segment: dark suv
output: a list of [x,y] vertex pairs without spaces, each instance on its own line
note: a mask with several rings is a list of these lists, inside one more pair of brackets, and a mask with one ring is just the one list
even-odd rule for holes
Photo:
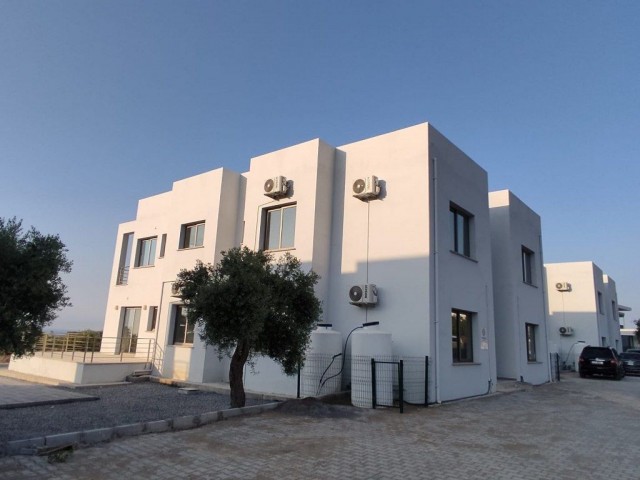
[[596,374],[610,376],[616,380],[622,379],[625,375],[622,361],[619,358],[616,350],[610,347],[602,347],[588,346],[583,349],[579,359],[579,375],[583,378],[589,375]]

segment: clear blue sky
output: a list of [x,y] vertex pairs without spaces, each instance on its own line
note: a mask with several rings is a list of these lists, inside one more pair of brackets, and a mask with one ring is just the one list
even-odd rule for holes
[[509,188],[543,217],[545,262],[593,260],[617,281],[619,301],[634,308],[631,318],[640,318],[639,204],[640,156],[640,3],[636,1],[334,1],[111,1],[0,0],[0,217],[16,216],[45,233],[60,233],[75,267],[66,279],[74,306],[60,313],[55,328],[102,327],[118,223],[134,219],[138,199],[171,189],[172,181],[223,166],[240,172],[247,171],[251,157],[317,137],[337,146],[428,120],[489,172],[491,190]]

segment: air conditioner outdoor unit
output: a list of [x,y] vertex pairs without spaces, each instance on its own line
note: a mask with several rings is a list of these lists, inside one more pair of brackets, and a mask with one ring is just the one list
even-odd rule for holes
[[176,283],[173,283],[171,287],[171,296],[176,297],[181,297],[181,290],[177,285]]
[[380,187],[378,179],[376,176],[368,176],[370,177],[359,178],[354,181],[352,188],[354,197],[365,200],[368,199],[377,198],[380,192]]
[[362,285],[356,285],[351,287],[349,291],[349,302],[354,305],[359,306],[372,306],[377,304],[378,298],[378,291],[376,285],[372,284],[364,284]]
[[555,284],[556,289],[559,291],[571,291],[571,284],[567,282],[559,282]]
[[559,328],[559,333],[564,336],[569,336],[573,335],[573,328],[571,327],[566,327],[564,326]]
[[288,184],[287,179],[283,176],[277,176],[272,178],[267,179],[264,184],[264,195],[276,199],[281,198],[287,195],[288,189]]

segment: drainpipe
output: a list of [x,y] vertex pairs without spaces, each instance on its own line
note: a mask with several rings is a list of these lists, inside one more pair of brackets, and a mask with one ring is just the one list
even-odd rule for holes
[[434,297],[433,301],[435,314],[434,319],[435,334],[433,362],[434,366],[434,383],[435,399],[436,403],[441,403],[440,392],[440,379],[439,356],[438,350],[440,329],[439,322],[439,308],[438,304],[439,294],[439,280],[438,275],[439,271],[438,230],[437,226],[438,222],[438,202],[437,179],[437,157],[433,157],[433,204],[433,225],[434,251],[433,283]]
[[546,341],[546,349],[548,372],[548,381],[551,381],[553,375],[551,365],[549,347],[549,342],[547,316],[548,309],[547,300],[547,287],[546,276],[544,273],[543,250],[542,241],[542,236],[539,235],[540,266],[542,267],[541,272],[541,283],[543,303],[544,337]]
[[155,340],[153,360],[155,363],[155,358],[157,349],[158,341],[159,330],[161,315],[163,303],[163,297],[165,284],[171,283],[175,283],[175,279],[170,281],[163,281],[161,285],[161,290],[160,299],[158,307],[158,311],[156,320],[155,331],[156,329],[155,336]]

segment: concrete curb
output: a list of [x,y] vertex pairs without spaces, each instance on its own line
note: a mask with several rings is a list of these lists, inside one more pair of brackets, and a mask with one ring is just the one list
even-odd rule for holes
[[15,455],[34,455],[51,448],[71,445],[75,448],[80,448],[121,438],[153,433],[161,433],[169,431],[178,431],[191,429],[229,419],[237,416],[252,415],[275,409],[280,403],[274,402],[266,404],[209,412],[201,414],[183,416],[170,419],[150,421],[113,427],[58,434],[28,439],[10,441],[0,445],[0,456]]

